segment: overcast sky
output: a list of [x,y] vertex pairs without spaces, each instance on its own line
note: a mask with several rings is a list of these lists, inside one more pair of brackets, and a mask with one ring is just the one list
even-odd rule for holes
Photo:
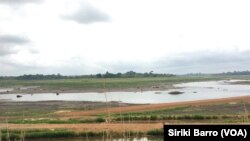
[[177,74],[202,72],[207,73],[223,72],[237,70],[250,70],[250,0],[0,0],[0,75],[11,75],[34,74],[41,73],[45,74],[60,73],[66,75],[71,75],[104,73],[107,71],[115,73],[133,70],[139,72],[148,72],[152,70],[158,73],[173,73]]

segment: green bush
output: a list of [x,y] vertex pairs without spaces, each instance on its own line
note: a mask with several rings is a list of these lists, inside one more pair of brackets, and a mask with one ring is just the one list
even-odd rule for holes
[[156,136],[162,136],[164,133],[163,129],[156,129],[152,130],[149,130],[147,133],[147,135]]
[[105,119],[100,117],[99,117],[95,119],[95,122],[100,123],[105,122]]
[[157,115],[151,115],[150,118],[150,120],[157,120]]

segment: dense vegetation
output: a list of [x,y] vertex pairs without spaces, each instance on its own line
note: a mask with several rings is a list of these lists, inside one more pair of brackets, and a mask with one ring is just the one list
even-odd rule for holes
[[[100,73],[96,74],[82,75],[61,75],[60,73],[56,74],[50,74],[46,75],[42,74],[26,74],[19,76],[0,76],[0,79],[9,80],[7,79],[24,80],[46,80],[65,79],[73,79],[92,78],[133,78],[137,77],[141,78],[146,77],[172,77],[177,75],[172,74],[158,73],[154,73],[153,71],[142,73],[137,72],[133,71],[129,71],[124,73],[112,73],[107,71],[107,72],[102,74]],[[247,71],[239,71],[227,72],[210,74],[200,73],[194,73],[186,74],[183,76],[215,76],[234,75],[250,75],[250,71],[246,70]]]
[[228,72],[224,72],[220,74],[222,75],[250,75],[250,71],[246,70],[248,71],[238,71]]
[[167,74],[153,73],[153,71],[142,73],[138,73],[133,71],[129,71],[125,73],[113,73],[107,72],[103,74],[99,73],[98,74],[82,75],[78,75],[72,76],[61,75],[60,73],[56,74],[47,75],[39,74],[27,74],[19,76],[0,76],[0,79],[8,79],[25,80],[45,80],[62,79],[73,79],[90,78],[125,78],[142,77],[167,77],[176,76],[172,74]]

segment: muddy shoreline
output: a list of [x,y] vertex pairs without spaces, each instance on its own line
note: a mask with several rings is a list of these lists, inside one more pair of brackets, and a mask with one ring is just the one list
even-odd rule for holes
[[154,91],[165,91],[171,89],[179,89],[173,86],[156,87],[152,86],[153,87],[135,88],[126,88],[120,89],[116,88],[108,89],[78,89],[80,90],[67,89],[51,90],[39,88],[32,88],[23,90],[14,88],[15,89],[11,90],[0,92],[0,94],[30,94],[47,93],[82,93],[96,93],[113,92],[137,92]]

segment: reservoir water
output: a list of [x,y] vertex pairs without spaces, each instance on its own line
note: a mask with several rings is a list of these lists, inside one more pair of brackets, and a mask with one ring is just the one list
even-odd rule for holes
[[[62,93],[58,95],[54,93],[50,93],[28,94],[18,94],[22,96],[22,97],[17,98],[17,94],[0,94],[0,101],[6,100],[11,101],[53,101],[57,100],[60,101],[98,101],[102,102],[106,101],[105,95],[108,101],[117,101],[125,103],[143,104],[152,103],[166,103],[186,101],[200,100],[209,99],[223,98],[241,96],[245,96],[250,95],[250,85],[244,85],[232,84],[227,81],[207,81],[205,82],[194,82],[177,84],[175,85],[176,89],[174,89],[163,91],[156,91],[134,92],[117,92],[95,93]],[[185,92],[182,94],[168,94],[172,91],[178,91]]]

